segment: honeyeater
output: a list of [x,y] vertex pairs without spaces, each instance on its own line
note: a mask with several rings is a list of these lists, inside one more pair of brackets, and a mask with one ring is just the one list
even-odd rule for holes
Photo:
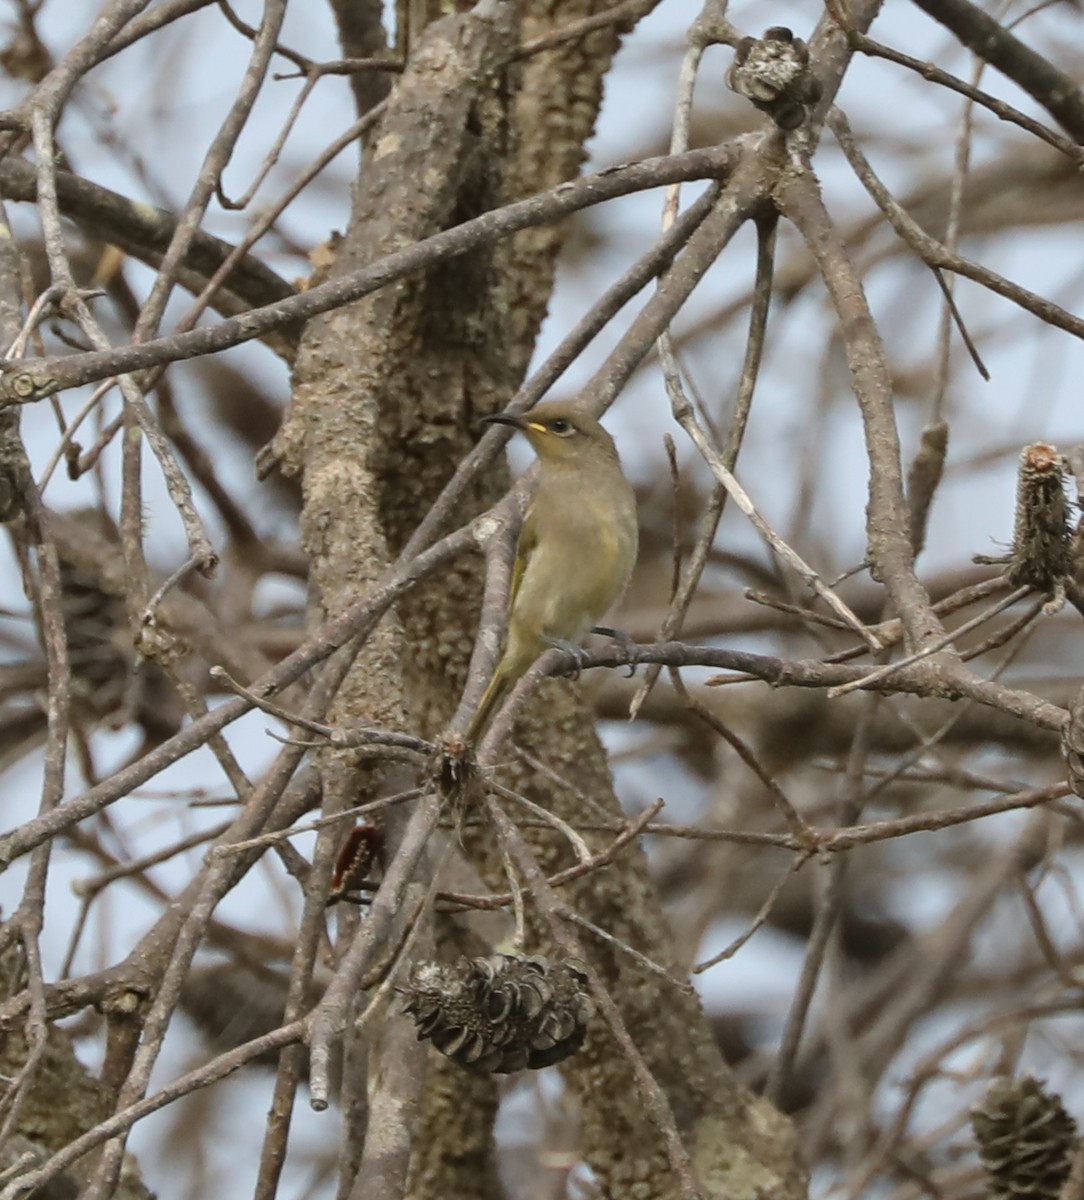
[[638,535],[635,495],[622,470],[614,439],[594,418],[572,403],[553,402],[540,405],[521,416],[497,414],[483,419],[512,427],[526,435],[539,460],[539,474],[519,536],[511,582],[506,646],[493,677],[468,728],[467,739],[477,744],[511,689],[547,647],[578,642],[622,596],[628,584],[637,555]]

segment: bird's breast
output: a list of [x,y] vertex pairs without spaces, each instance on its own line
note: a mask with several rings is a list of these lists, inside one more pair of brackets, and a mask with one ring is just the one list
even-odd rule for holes
[[619,600],[628,583],[637,554],[637,534],[634,510],[618,512],[609,507],[602,514],[586,495],[581,502],[572,494],[559,512],[539,513],[538,537],[516,597],[515,617],[550,639],[577,640]]

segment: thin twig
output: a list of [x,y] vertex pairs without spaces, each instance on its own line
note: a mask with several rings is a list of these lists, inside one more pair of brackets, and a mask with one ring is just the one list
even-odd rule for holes
[[951,631],[904,658],[882,666],[860,679],[830,688],[826,694],[829,699],[834,699],[887,678],[899,669],[913,664],[953,644],[962,636],[970,632],[1025,597],[1032,590],[1030,586],[1022,586]]
[[809,859],[810,851],[799,852],[791,861],[787,870],[775,883],[748,927],[744,931],[719,953],[694,965],[691,969],[693,974],[700,974],[733,957],[755,934],[768,920],[784,888]]
[[780,538],[759,513],[748,494],[725,465],[720,456],[708,442],[677,382],[679,375],[677,365],[671,360],[667,366],[667,352],[660,341],[660,355],[666,371],[666,385],[675,419],[686,432],[717,480],[747,517],[770,548],[791,567],[873,651],[882,649],[878,639],[807,563]]
[[550,223],[582,209],[641,190],[664,186],[677,179],[726,179],[740,156],[733,145],[691,150],[680,156],[649,159],[584,177],[463,222],[311,289],[212,325],[119,348],[23,362],[0,373],[0,390],[5,400],[23,404],[71,387],[220,351],[350,303],[416,271],[430,268],[444,259],[468,253],[530,227]]
[[305,1035],[305,1022],[298,1020],[217,1056],[208,1063],[183,1074],[154,1094],[120,1110],[56,1152],[39,1167],[19,1176],[0,1192],[0,1200],[15,1200],[42,1187],[89,1151],[111,1138],[126,1132],[140,1120],[188,1095],[228,1076],[248,1063],[269,1053],[302,1040]]
[[1000,119],[1016,125],[1050,145],[1080,164],[1084,164],[1084,148],[997,98],[940,69],[935,64],[911,56],[874,40],[863,34],[848,29],[848,38],[856,50],[868,55],[882,58],[914,71],[927,80],[954,91],[987,109]]
[[642,1091],[642,1097],[664,1139],[670,1164],[675,1174],[683,1196],[690,1200],[701,1200],[701,1193],[696,1184],[691,1159],[682,1141],[669,1099],[652,1073],[630,1035],[613,998],[593,967],[585,960],[577,942],[561,921],[561,906],[528,846],[494,800],[487,798],[487,810],[499,836],[506,844],[512,857],[517,861],[530,888],[532,896],[546,919],[552,935],[565,953],[582,961],[593,998],[627,1059],[634,1078]]
[[951,253],[917,223],[895,199],[875,174],[854,138],[845,116],[839,110],[833,110],[828,122],[852,168],[899,237],[929,266],[951,271],[974,281],[1005,298],[1049,324],[1067,331],[1079,338],[1084,338],[1084,321],[1060,306],[987,268]]

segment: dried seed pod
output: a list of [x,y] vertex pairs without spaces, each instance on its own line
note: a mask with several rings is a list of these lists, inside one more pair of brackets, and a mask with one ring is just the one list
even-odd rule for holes
[[403,1011],[414,1018],[420,1039],[431,1039],[437,1049],[464,1067],[476,1072],[506,1073],[526,1068],[536,1069],[557,1063],[576,1051],[582,1043],[593,1008],[585,989],[586,974],[572,962],[553,962],[538,956],[496,954],[488,958],[462,959],[457,964],[421,963],[412,972]]
[[1076,1144],[1076,1125],[1062,1105],[1059,1097],[1046,1091],[1042,1083],[1030,1076],[1020,1078],[1002,1077],[992,1081],[983,1100],[972,1109],[971,1120],[983,1164],[989,1176],[989,1193],[993,1200],[1056,1200],[1069,1173]]
[[1078,796],[1084,798],[1084,687],[1076,695],[1069,708],[1069,718],[1062,732],[1062,750],[1066,761],[1068,781],[1073,792]]
[[760,39],[745,37],[738,45],[733,62],[727,74],[727,85],[734,91],[746,97],[759,109],[769,114],[780,128],[790,130],[799,127],[807,117],[807,106],[816,102],[821,94],[821,83],[811,71],[808,47],[786,27],[770,27]]
[[328,903],[334,903],[345,897],[375,888],[378,883],[373,877],[375,866],[377,875],[382,875],[384,864],[384,833],[377,826],[361,822],[350,832],[338,856],[333,873]]
[[1053,594],[1063,587],[1063,581],[1073,573],[1073,559],[1067,500],[1064,486],[1066,467],[1065,460],[1054,446],[1038,441],[1021,450],[1019,463],[1015,526],[1008,579],[1015,585],[1029,585],[1041,591]]

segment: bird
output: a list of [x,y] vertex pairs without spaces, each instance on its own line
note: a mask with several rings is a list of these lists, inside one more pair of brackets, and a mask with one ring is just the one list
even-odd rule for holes
[[496,414],[483,418],[485,422],[509,426],[526,436],[539,461],[539,475],[519,536],[511,580],[506,645],[500,661],[466,732],[467,741],[477,745],[514,685],[548,647],[568,648],[575,645],[626,592],[639,549],[635,494],[622,469],[614,440],[595,418],[571,401],[542,403],[523,415]]

